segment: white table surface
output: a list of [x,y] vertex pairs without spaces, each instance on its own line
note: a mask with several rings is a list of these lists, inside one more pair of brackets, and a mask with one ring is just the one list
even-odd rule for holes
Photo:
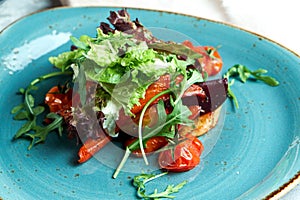
[[[172,11],[189,14],[215,20],[230,23],[265,36],[279,43],[300,55],[300,32],[299,25],[300,13],[298,0],[287,0],[283,1],[273,0],[193,0],[186,1],[182,0],[114,0],[67,0],[61,0],[61,5],[68,6],[104,5],[109,6],[122,6],[147,8]],[[30,13],[46,8],[60,5],[59,1],[49,0],[0,0],[0,31],[14,21]],[[285,200],[300,200],[300,184],[280,199]]]
[[60,0],[63,5],[78,6],[98,5],[113,6],[119,6],[145,8],[173,11],[192,15],[229,23],[257,33],[267,37],[281,44],[300,55],[300,30],[299,26],[300,12],[300,0],[286,0],[282,1],[278,0]]

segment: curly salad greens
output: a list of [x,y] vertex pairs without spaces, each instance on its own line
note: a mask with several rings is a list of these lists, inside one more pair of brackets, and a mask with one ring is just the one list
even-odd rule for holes
[[[243,83],[250,78],[259,80],[271,86],[278,86],[278,81],[271,77],[265,75],[266,70],[260,69],[253,71],[242,65],[235,65],[226,72],[222,78],[208,80],[208,77],[213,77],[222,70],[222,60],[216,48],[207,46],[194,46],[189,40],[179,44],[171,41],[166,42],[154,37],[137,19],[132,21],[126,10],[110,11],[108,19],[111,25],[102,21],[96,32],[96,37],[84,35],[79,38],[71,37],[73,44],[70,51],[65,52],[55,57],[50,57],[49,61],[56,67],[57,71],[34,79],[27,88],[20,88],[19,92],[24,98],[24,102],[11,109],[15,120],[25,120],[13,138],[27,138],[31,141],[28,149],[39,143],[45,142],[50,133],[56,132],[61,136],[66,133],[70,138],[75,138],[81,146],[78,153],[78,162],[82,163],[88,160],[99,151],[108,143],[117,140],[122,140],[125,154],[112,176],[116,179],[130,155],[142,157],[148,165],[147,154],[158,153],[158,164],[165,172],[158,174],[141,174],[134,177],[133,184],[137,189],[138,197],[146,199],[175,198],[172,194],[178,192],[187,182],[167,186],[165,191],[160,192],[156,190],[152,193],[146,192],[146,183],[170,172],[184,172],[192,169],[200,163],[200,156],[204,148],[196,133],[183,131],[185,127],[194,127],[196,118],[212,113],[219,108],[228,97],[232,99],[237,108],[239,103],[231,88],[237,76]],[[52,86],[45,96],[44,105],[37,103],[32,93],[39,88],[37,86],[40,82],[57,76],[70,76],[70,81],[65,84]],[[37,121],[45,115],[42,125]]]

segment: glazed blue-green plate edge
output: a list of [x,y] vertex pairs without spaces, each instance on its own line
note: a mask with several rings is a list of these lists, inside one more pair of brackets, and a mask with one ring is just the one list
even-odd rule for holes
[[[287,188],[292,189],[287,186],[291,184],[299,183],[299,168],[300,164],[299,157],[299,128],[295,128],[294,135],[291,141],[287,150],[274,169],[259,183],[254,186],[249,190],[237,198],[244,199],[251,199],[255,198],[259,199],[264,198],[268,199],[276,196],[287,192],[285,189]],[[160,16],[166,15],[179,16],[178,18],[189,18],[189,20],[202,21],[208,24],[214,24],[210,26],[224,26],[225,28],[234,29],[234,32],[242,32],[242,34],[250,34],[246,37],[255,37],[259,38],[258,41],[263,41],[262,46],[267,45],[271,46],[275,52],[280,52],[278,55],[286,56],[290,58],[294,59],[296,67],[298,66],[298,68],[293,69],[299,74],[299,56],[295,53],[285,48],[271,40],[257,34],[252,33],[246,30],[227,24],[213,21],[206,19],[199,18],[195,18],[191,16],[164,12],[160,12]],[[70,8],[67,7],[63,8],[59,8],[47,10],[31,15],[33,17],[37,16],[41,13],[52,12],[62,12],[61,14],[68,10],[92,10],[94,9],[105,10],[107,16],[108,14],[107,10],[114,10],[118,8],[83,7],[85,8]],[[128,8],[130,13],[132,11],[132,16],[136,17],[141,12],[151,12],[156,13],[156,11],[143,10],[143,9]],[[21,21],[27,17],[25,17],[5,29],[1,33],[2,35],[9,31],[11,27],[18,24],[23,22]],[[4,199],[9,196],[12,191],[2,196]],[[299,98],[298,100],[296,110],[296,112],[299,111]],[[265,188],[265,185],[274,185],[270,188]],[[10,115],[4,114],[4,117],[12,118]],[[294,95],[299,95],[299,90],[295,90],[296,94]],[[143,17],[138,18],[143,22]],[[6,92],[10,91],[9,90],[3,90]],[[97,25],[95,20],[95,22],[95,28]],[[27,80],[31,79],[28,76]],[[2,170],[1,174],[5,173]],[[3,84],[2,79],[0,83]],[[25,159],[32,159],[29,157]],[[16,145],[15,143],[10,145]],[[208,41],[210,39],[208,36]],[[24,153],[26,152],[24,148]],[[10,171],[11,176],[12,171]],[[177,195],[180,197],[180,194]]]

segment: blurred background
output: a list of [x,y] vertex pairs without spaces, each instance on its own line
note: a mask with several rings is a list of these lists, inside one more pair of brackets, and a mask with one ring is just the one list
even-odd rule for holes
[[62,5],[60,1],[58,0],[0,0],[0,30],[7,26],[14,21],[24,16],[37,11],[44,9],[53,7],[60,6]]
[[[300,55],[300,33],[299,24],[300,14],[299,10],[300,6],[300,1],[296,0],[287,0],[283,1],[275,0],[190,0],[188,1],[180,0],[97,0],[0,0],[0,31],[18,19],[35,12],[50,8],[64,6],[107,6],[136,7],[172,11],[206,18],[232,24],[267,37],[270,39],[279,43]],[[299,185],[282,199],[287,200],[300,200],[300,187]]]
[[259,34],[267,37],[285,46],[300,55],[300,30],[298,27],[300,16],[299,7],[300,9],[300,1],[296,0],[287,0],[283,1],[277,0],[190,0],[188,1],[180,0],[98,0],[0,0],[0,30],[1,30],[15,20],[30,13],[48,8],[62,6],[109,6],[134,7],[154,9],[172,11],[206,18],[233,24]]

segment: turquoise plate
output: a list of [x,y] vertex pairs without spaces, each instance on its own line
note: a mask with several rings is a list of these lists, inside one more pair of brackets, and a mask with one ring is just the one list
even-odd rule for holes
[[[137,9],[128,9],[133,19],[137,17],[147,27],[158,27],[176,30],[192,38],[202,45],[222,46],[219,51],[224,61],[225,69],[237,63],[243,64],[253,69],[261,67],[267,69],[270,75],[275,77],[281,82],[279,87],[270,87],[258,82],[251,82],[245,85],[236,81],[234,88],[240,104],[240,109],[234,110],[229,100],[224,104],[224,123],[218,140],[212,150],[203,158],[200,166],[186,173],[168,175],[149,185],[150,188],[162,189],[168,184],[176,184],[186,179],[190,182],[176,195],[178,199],[256,199],[269,198],[287,191],[280,191],[299,181],[300,161],[299,151],[300,145],[300,91],[299,87],[300,73],[300,58],[294,53],[266,38],[229,25],[195,17],[171,13]],[[13,120],[10,110],[21,102],[21,97],[15,94],[19,88],[27,86],[32,79],[54,70],[48,62],[48,57],[68,50],[70,45],[69,36],[86,34],[93,36],[100,21],[105,21],[110,11],[118,8],[87,7],[89,8],[62,8],[43,11],[26,17],[16,22],[1,32],[0,39],[0,79],[1,89],[0,108],[1,112],[0,129],[0,197],[4,199],[136,199],[135,190],[131,182],[134,172],[122,172],[117,179],[112,179],[113,167],[103,164],[94,158],[80,166],[76,164],[76,153],[78,149],[74,141],[51,134],[44,144],[38,145],[28,151],[29,140],[11,140],[22,123]],[[51,80],[39,85],[41,93],[46,91],[59,80]],[[111,158],[118,161],[120,157],[112,154]],[[42,101],[42,94],[37,101]]]

